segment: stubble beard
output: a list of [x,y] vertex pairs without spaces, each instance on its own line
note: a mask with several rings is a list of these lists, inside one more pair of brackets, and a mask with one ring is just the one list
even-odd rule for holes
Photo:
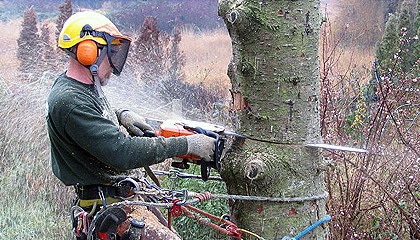
[[111,76],[111,72],[110,72],[106,74],[103,79],[100,80],[101,87],[102,86],[106,86],[108,83]]

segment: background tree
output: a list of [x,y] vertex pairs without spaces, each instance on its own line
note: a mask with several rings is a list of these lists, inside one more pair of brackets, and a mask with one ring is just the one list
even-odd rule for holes
[[149,86],[150,90],[156,92],[164,102],[168,103],[176,99],[182,101],[183,111],[187,117],[199,119],[204,119],[211,112],[212,104],[219,101],[223,98],[219,93],[206,89],[203,85],[192,84],[185,82],[183,70],[186,61],[184,53],[180,49],[179,45],[182,38],[182,33],[180,28],[175,28],[171,35],[158,29],[158,21],[156,17],[147,16],[140,30],[140,33],[133,43],[128,62],[129,67],[136,76]]
[[19,71],[22,79],[29,81],[33,77],[34,71],[38,64],[39,56],[38,54],[41,46],[39,37],[38,32],[36,13],[33,8],[28,8],[24,13],[22,25],[22,29],[19,37],[17,41],[18,43],[18,47],[17,56],[20,61]]
[[[302,1],[240,1],[226,0],[219,2],[219,15],[224,18],[233,43],[233,54],[228,73],[232,84],[233,107],[236,129],[239,133],[256,138],[286,143],[282,145],[278,145],[246,140],[236,140],[223,162],[221,174],[226,182],[228,192],[232,194],[279,197],[301,197],[320,196],[324,195],[323,163],[319,150],[302,147],[306,143],[321,143],[319,116],[319,76],[318,47],[319,27],[321,22],[319,10],[320,2],[316,0]],[[269,239],[277,239],[290,234],[296,234],[326,214],[324,198],[319,200],[296,202],[277,202],[239,201],[230,203],[231,214],[239,226],[258,233]],[[327,233],[321,227],[312,231],[308,239],[324,239]]]
[[399,34],[397,32],[398,21],[396,16],[395,15],[391,15],[388,20],[385,27],[385,31],[383,36],[381,40],[378,45],[377,53],[377,58],[380,59],[382,65],[385,70],[388,67],[392,67],[393,59],[395,54],[399,48],[399,37],[398,39]]
[[[402,4],[399,13],[399,32],[401,36],[401,50],[400,54],[401,60],[402,70],[406,72],[415,67],[419,67],[418,61],[420,54],[420,44],[418,40],[419,35],[420,31],[420,0],[405,0]],[[420,74],[419,68],[414,73]]]
[[177,79],[184,80],[184,72],[183,74],[182,69],[184,66],[186,61],[185,56],[182,51],[181,51],[179,46],[181,41],[181,30],[179,27],[175,27],[172,33],[171,40],[169,57],[170,61],[169,68],[169,78],[172,79]]
[[47,21],[42,24],[41,29],[40,40],[41,50],[40,54],[42,54],[42,61],[40,65],[45,69],[47,69],[52,70],[57,69],[57,57],[55,49],[53,46],[55,45],[51,40],[51,27],[50,22]]
[[65,0],[65,2],[61,5],[59,7],[59,15],[56,21],[56,30],[55,35],[56,33],[56,39],[58,39],[58,37],[63,26],[65,22],[72,14],[72,1],[70,0]]
[[[55,33],[56,39],[55,43],[57,43],[59,35],[66,20],[71,16],[73,12],[72,7],[72,1],[70,0],[66,0],[63,4],[59,6],[59,14],[57,19],[56,20],[56,31]],[[62,54],[62,50],[57,47],[56,48],[56,53],[58,61],[57,60],[58,68],[59,68],[65,64],[66,64],[68,56],[66,54]],[[57,46],[57,44],[54,44],[54,46]]]
[[414,71],[413,74],[419,73],[419,65],[418,61],[420,53],[420,44],[418,40],[418,34],[420,31],[420,18],[419,14],[420,8],[420,1],[416,0],[406,0],[401,3],[399,10],[395,14],[391,14],[386,24],[384,35],[377,45],[376,55],[383,69],[387,70],[391,69],[394,71],[402,70],[402,72]]
[[150,83],[155,81],[161,79],[166,70],[168,65],[167,61],[168,57],[168,50],[169,46],[170,38],[168,34],[159,30],[157,26],[157,18],[149,16],[145,18],[145,19],[139,31],[139,35],[133,43],[133,48],[132,52],[133,62],[134,65],[141,66],[142,72],[141,70],[140,76],[141,80],[147,83]]

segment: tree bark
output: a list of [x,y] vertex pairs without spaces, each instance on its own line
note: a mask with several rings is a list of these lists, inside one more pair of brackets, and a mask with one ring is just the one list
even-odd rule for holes
[[[232,111],[234,118],[234,128],[238,133],[260,139],[288,143],[283,145],[273,144],[249,140],[234,140],[222,163],[221,175],[225,180],[229,194],[278,197],[309,197],[325,194],[323,161],[319,150],[307,148],[304,143],[321,143],[319,116],[319,73],[318,50],[319,30],[321,22],[319,7],[320,0],[219,0],[219,15],[223,17],[231,37],[233,53],[228,72],[232,85]],[[315,201],[287,202],[231,201],[230,206],[232,218],[241,228],[254,232],[267,239],[277,239],[287,236],[294,236],[313,223],[326,215],[325,198]],[[328,239],[326,226],[315,228],[305,239]]]

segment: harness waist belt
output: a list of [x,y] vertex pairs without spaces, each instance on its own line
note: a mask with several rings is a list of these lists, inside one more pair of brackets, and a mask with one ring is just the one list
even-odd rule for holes
[[83,200],[96,199],[101,199],[100,192],[101,189],[105,198],[118,196],[118,191],[117,187],[108,185],[86,185],[84,186],[74,186],[75,188],[76,193],[79,199]]

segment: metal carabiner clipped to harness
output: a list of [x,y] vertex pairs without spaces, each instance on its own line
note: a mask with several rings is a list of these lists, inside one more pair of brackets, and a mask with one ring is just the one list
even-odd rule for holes
[[141,189],[138,183],[138,182],[131,178],[128,177],[118,182],[116,185],[119,194],[118,194],[120,199],[125,200],[132,200],[136,195],[135,193],[140,191]]

